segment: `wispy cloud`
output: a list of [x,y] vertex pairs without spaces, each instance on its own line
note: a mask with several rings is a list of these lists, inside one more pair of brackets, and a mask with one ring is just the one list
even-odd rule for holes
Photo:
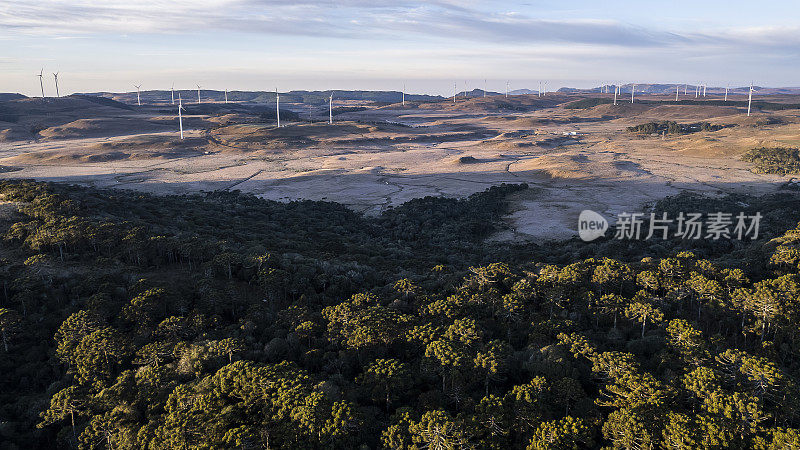
[[487,14],[470,6],[470,2],[438,1],[429,2],[372,0],[317,1],[231,0],[134,2],[121,0],[89,1],[44,0],[33,2],[26,0],[4,0],[5,7],[0,12],[0,29],[17,33],[63,36],[73,34],[112,33],[178,33],[197,30],[225,30],[267,34],[365,38],[395,38],[410,34],[442,39],[505,41],[511,44],[552,41],[637,46],[668,45],[688,39],[673,33],[650,30],[608,21],[592,20],[542,20],[515,13]]
[[267,0],[180,0],[143,2],[124,0],[107,0],[100,2],[89,0],[2,0],[0,11],[0,34],[8,33],[64,37],[98,34],[166,34],[195,32],[202,30],[217,30],[276,35],[300,35],[317,37],[399,39],[423,36],[435,40],[455,40],[501,42],[510,45],[522,45],[540,42],[578,43],[635,47],[662,47],[680,45],[736,45],[790,47],[800,43],[800,27],[765,27],[718,31],[713,33],[684,33],[635,26],[614,21],[593,19],[543,20],[524,13],[488,13],[476,7],[477,2],[388,0],[289,1]]

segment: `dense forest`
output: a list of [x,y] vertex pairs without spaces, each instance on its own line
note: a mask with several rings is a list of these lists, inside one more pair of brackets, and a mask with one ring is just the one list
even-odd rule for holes
[[714,201],[686,194],[652,205],[656,211],[760,211],[764,216],[761,235],[757,241],[693,241],[627,242],[604,238],[594,243],[502,244],[485,239],[502,228],[507,198],[527,185],[502,185],[464,199],[422,198],[370,218],[328,202],[276,203],[233,191],[184,196],[161,196],[22,181],[0,182],[0,449],[188,449],[192,448],[535,449],[609,448],[628,449],[800,449],[800,227],[800,200],[788,192],[760,198],[729,196]]

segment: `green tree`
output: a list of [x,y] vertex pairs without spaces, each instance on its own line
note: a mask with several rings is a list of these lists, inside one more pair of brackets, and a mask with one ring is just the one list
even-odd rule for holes
[[77,386],[71,386],[57,392],[50,400],[50,404],[49,408],[41,413],[41,421],[36,427],[43,428],[49,425],[61,422],[69,418],[71,428],[73,444],[76,445],[78,437],[76,430],[76,416],[81,417],[89,412],[88,392]]
[[669,322],[667,329],[668,340],[671,347],[677,351],[680,355],[693,364],[698,364],[706,355],[705,344],[702,338],[702,333],[696,329],[687,321],[683,319],[674,319]]
[[498,340],[493,340],[487,344],[484,350],[478,352],[474,360],[475,367],[484,372],[484,378],[485,396],[489,396],[489,385],[490,379],[494,379],[501,373],[505,371],[507,362],[511,349],[506,342]]
[[528,450],[569,450],[592,447],[594,443],[592,438],[593,432],[590,427],[584,420],[568,416],[558,420],[544,422],[537,428],[527,447]]
[[451,450],[460,448],[467,444],[467,437],[460,427],[448,413],[442,410],[429,411],[424,413],[419,421],[411,424],[409,428],[413,443],[419,448],[424,448],[434,450]]
[[511,421],[508,413],[508,409],[501,398],[491,395],[483,398],[475,407],[472,416],[468,422],[467,430],[472,440],[485,448],[498,449],[505,449],[511,447],[510,435]]
[[15,311],[7,308],[0,308],[0,336],[2,339],[4,350],[7,354],[9,350],[9,344],[11,335],[16,332],[21,321],[19,316]]
[[78,345],[84,337],[99,329],[101,325],[99,321],[94,315],[87,311],[81,310],[71,315],[64,320],[55,334],[56,348],[56,355],[64,362],[70,364],[74,364],[74,352]]
[[129,347],[124,338],[120,333],[109,327],[104,327],[91,333],[82,338],[75,351],[75,362],[77,378],[80,383],[102,383],[110,380],[119,366],[124,362],[131,353]]
[[663,319],[663,314],[659,309],[648,303],[636,302],[627,306],[625,310],[625,316],[642,324],[641,336],[644,337],[648,320],[654,323],[660,323]]
[[603,436],[611,442],[614,449],[635,450],[652,448],[656,442],[654,437],[648,429],[647,421],[631,410],[623,408],[612,412],[602,426]]
[[691,417],[687,415],[673,412],[669,412],[665,422],[665,426],[662,433],[662,438],[661,447],[666,450],[692,450],[698,447],[697,436],[698,430]]
[[372,392],[373,400],[380,399],[384,401],[386,410],[388,413],[390,404],[400,391],[409,384],[409,372],[406,365],[396,359],[378,359],[370,364],[364,372],[359,378],[359,382],[372,387]]

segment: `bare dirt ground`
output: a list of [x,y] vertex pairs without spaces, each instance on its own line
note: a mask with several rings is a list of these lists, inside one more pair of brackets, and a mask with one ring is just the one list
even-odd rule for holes
[[[368,109],[336,115],[333,126],[319,120],[290,122],[278,130],[272,122],[228,111],[185,116],[186,140],[179,140],[176,118],[165,107],[115,108],[113,104],[82,105],[66,108],[34,102],[15,106],[16,122],[0,122],[0,178],[27,178],[169,194],[217,190],[237,190],[280,201],[303,199],[335,201],[371,214],[421,196],[466,196],[501,183],[527,183],[532,189],[514,195],[511,214],[506,218],[511,228],[494,239],[560,239],[575,236],[577,216],[584,209],[592,209],[612,219],[621,212],[639,212],[655,201],[685,190],[715,195],[730,192],[760,194],[775,192],[788,177],[755,174],[738,157],[751,148],[765,146],[800,147],[800,110],[758,111],[749,118],[743,108],[731,106],[671,105],[663,98],[663,103],[602,105],[581,109],[568,109],[565,105],[582,97],[550,94],[542,99],[533,95],[466,99],[450,102],[384,105],[362,105]],[[659,120],[735,125],[719,131],[660,136],[630,133],[626,127]],[[328,110],[304,107],[307,118],[324,117]],[[800,99],[779,99],[796,104]]]

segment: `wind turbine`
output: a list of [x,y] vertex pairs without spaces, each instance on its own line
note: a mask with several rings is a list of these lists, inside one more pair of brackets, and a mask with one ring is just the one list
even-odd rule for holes
[[178,118],[179,116],[180,137],[182,141],[184,138],[183,128],[182,121],[182,115],[181,111],[186,109],[183,108],[181,98],[179,92]]
[[544,81],[544,88],[543,95],[546,96],[547,90],[547,81]]
[[454,82],[454,91],[453,100],[454,104],[456,102],[457,88],[457,83]]
[[329,99],[329,124],[330,124],[334,123],[332,121],[332,92]]
[[631,100],[631,104],[635,103],[634,102],[634,100],[635,86],[637,85],[633,84],[632,85]]
[[487,81],[485,78],[484,83],[483,97],[485,98],[486,96]]
[[277,124],[277,128],[281,128],[280,122],[280,118],[279,99],[279,95],[277,87],[276,88],[276,112]]
[[405,106],[405,94],[406,86],[404,82],[403,86],[402,97],[402,106]]
[[541,97],[542,93],[542,81],[539,81],[538,97]]
[[680,86],[676,85],[676,94],[675,101],[678,102],[679,98],[679,87]]
[[174,105],[174,82],[171,88],[171,104]]
[[468,95],[467,94],[467,81],[464,81],[464,91],[465,99]]
[[45,97],[43,87],[43,68],[42,68],[39,75],[37,75],[40,79],[40,84],[43,100]]
[[198,99],[198,104],[202,103],[201,102],[201,87],[198,83],[197,87]]
[[59,72],[55,72],[57,73],[53,73],[55,82],[55,90],[56,88],[57,97],[60,97],[58,86],[58,76]]
[[505,96],[507,99],[509,92],[509,81],[507,81],[506,85],[506,89]]
[[133,86],[137,88],[137,105],[140,106],[141,106],[140,97],[140,89],[141,85],[135,85]]
[[749,91],[748,107],[748,111],[747,116],[749,117],[751,114],[752,94],[753,92],[753,84],[751,81],[751,85]]
[[684,94],[685,96],[688,95],[688,84],[685,84],[684,89]]
[[618,83],[615,87],[614,96],[614,103],[613,103],[616,107],[617,103],[617,98],[619,91],[619,85]]
[[695,98],[698,98],[699,96],[700,87],[699,84],[696,86],[695,92],[696,90],[695,95],[696,93]]
[[229,103],[228,102],[228,91],[226,88],[225,90],[224,96],[225,100],[225,104]]
[[707,86],[705,83],[703,86],[703,97],[706,97],[706,92]]
[[728,97],[728,93],[729,87],[730,86],[726,85],[724,101],[727,102]]

